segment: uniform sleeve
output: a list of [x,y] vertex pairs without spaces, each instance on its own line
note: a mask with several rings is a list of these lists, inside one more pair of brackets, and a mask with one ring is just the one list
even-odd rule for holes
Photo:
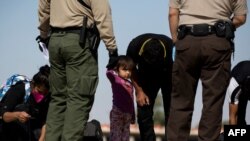
[[108,0],[92,0],[88,2],[90,2],[90,6],[92,10],[94,19],[97,26],[98,30],[100,34],[101,39],[102,39],[106,47],[109,51],[113,51],[113,50],[117,49],[117,47],[115,38],[113,28],[112,16],[111,11],[110,5]]
[[38,15],[39,20],[39,24],[38,28],[40,31],[40,36],[43,38],[47,38],[47,37],[49,33],[50,27],[50,22],[49,24],[50,18],[50,0],[39,0]]
[[234,4],[234,9],[233,13],[236,15],[243,15],[247,14],[248,10],[247,4],[247,0],[237,0]]
[[25,95],[25,87],[24,83],[20,82],[20,84],[18,81],[18,83],[10,88],[6,93],[2,103],[2,114],[1,112],[2,116],[5,112],[10,112],[14,111],[15,107],[19,104],[22,103],[24,95]]
[[182,0],[169,0],[169,7],[174,8],[175,8],[179,9],[180,7],[180,1]]

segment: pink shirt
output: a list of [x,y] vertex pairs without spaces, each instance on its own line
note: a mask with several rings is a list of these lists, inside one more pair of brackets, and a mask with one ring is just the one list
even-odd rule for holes
[[131,82],[131,81],[124,79],[118,76],[118,74],[113,70],[107,70],[106,74],[111,83],[113,95],[113,106],[115,106],[121,110],[123,112],[132,114],[133,116],[135,115],[134,106],[134,99],[133,90],[133,86]]

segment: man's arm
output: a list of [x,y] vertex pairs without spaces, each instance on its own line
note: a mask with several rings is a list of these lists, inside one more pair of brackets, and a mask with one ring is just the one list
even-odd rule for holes
[[135,70],[132,72],[132,76],[131,78],[133,85],[135,89],[136,95],[136,101],[139,106],[143,106],[151,104],[150,103],[148,96],[145,94],[142,88],[138,83],[138,77],[137,72],[138,74],[137,70]]
[[232,18],[232,22],[236,29],[237,28],[241,26],[241,25],[245,24],[246,20],[246,15],[238,15],[240,16],[235,16]]
[[47,125],[43,125],[41,131],[40,138],[39,136],[39,141],[45,141],[45,136],[46,128],[45,130],[46,126]]
[[89,0],[90,6],[91,7],[95,22],[97,27],[100,34],[100,36],[104,43],[106,47],[110,54],[112,54],[117,51],[117,46],[113,29],[113,25],[111,9],[110,5],[108,0],[93,0],[91,1]]
[[[138,68],[135,68],[132,72],[131,80],[133,85],[135,89],[136,99],[137,104],[140,106],[148,105],[149,103],[149,99],[138,82]],[[141,47],[140,42],[146,35],[140,35],[132,40],[129,44],[126,55],[132,58],[135,64],[138,64],[139,59],[138,54],[140,47]]]
[[235,104],[229,103],[229,124],[232,125],[236,125],[237,123],[237,116],[238,108],[238,104]]
[[38,28],[40,31],[40,35],[42,39],[46,39],[48,36],[50,29],[50,23],[49,25],[50,17],[50,0],[39,0],[38,14],[39,20],[39,24]]
[[174,44],[177,40],[177,32],[179,20],[179,9],[175,8],[173,8],[169,7],[169,22],[170,30],[173,42]]

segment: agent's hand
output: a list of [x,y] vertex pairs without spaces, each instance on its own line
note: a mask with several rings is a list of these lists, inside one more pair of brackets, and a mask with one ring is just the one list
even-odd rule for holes
[[108,70],[113,69],[115,66],[117,62],[118,58],[118,52],[119,51],[115,50],[114,51],[109,53],[109,61],[106,67]]
[[40,47],[40,42],[44,43],[46,46],[47,47],[48,47],[49,39],[49,37],[45,38],[40,37],[42,36],[38,36],[37,35],[36,40],[39,45],[39,48],[42,53],[43,51],[43,50],[41,46]]
[[38,44],[39,49],[43,54],[45,59],[48,60],[49,60],[49,53],[48,49],[49,37],[45,39],[44,39],[40,36],[39,35],[36,39],[36,40]]
[[48,45],[50,37],[44,38],[40,37],[42,36],[37,36],[36,39],[37,42],[42,42],[46,44],[47,45]]
[[148,96],[142,91],[138,92],[137,93],[136,100],[138,105],[141,106],[145,106],[150,105],[150,102]]

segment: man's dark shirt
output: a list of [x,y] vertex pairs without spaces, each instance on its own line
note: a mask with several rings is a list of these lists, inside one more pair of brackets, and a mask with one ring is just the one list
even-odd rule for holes
[[[173,48],[172,40],[168,37],[162,34],[147,33],[138,36],[131,41],[127,49],[127,55],[131,57],[137,66],[139,72],[147,74],[152,76],[152,73],[157,73],[153,75],[161,74],[161,72],[167,71],[172,68],[172,62],[173,64],[172,57],[172,46]],[[154,38],[159,39],[162,41],[166,48],[165,47],[166,53],[166,58],[165,58],[163,67],[153,66],[147,66],[147,64],[143,64],[142,58],[139,54],[139,52],[144,42],[150,38]]]
[[246,125],[246,120],[245,120],[247,104],[250,99],[250,65],[250,61],[243,61],[239,63],[232,69],[231,76],[235,78],[235,79],[238,83],[241,89],[241,94],[239,95],[239,99],[237,117],[237,124],[240,125]]

